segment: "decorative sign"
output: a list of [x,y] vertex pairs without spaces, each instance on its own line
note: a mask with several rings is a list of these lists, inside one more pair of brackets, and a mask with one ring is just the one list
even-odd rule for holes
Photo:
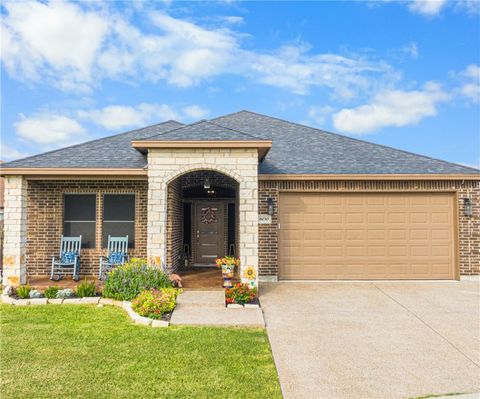
[[206,208],[202,208],[201,211],[201,223],[205,224],[209,224],[216,223],[217,221],[217,208],[208,207]]
[[271,224],[272,222],[272,216],[268,214],[259,214],[258,224]]

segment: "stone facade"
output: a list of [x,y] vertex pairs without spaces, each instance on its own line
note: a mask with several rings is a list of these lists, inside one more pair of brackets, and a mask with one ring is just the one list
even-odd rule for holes
[[[259,182],[259,213],[267,213],[267,198],[272,198],[274,202],[275,212],[272,218],[272,224],[266,225],[259,225],[259,272],[263,280],[275,280],[278,273],[278,201],[280,192],[399,192],[403,191],[418,192],[423,191],[456,192],[458,197],[459,259],[461,275],[480,275],[480,181],[445,181],[417,180],[403,181],[397,180],[375,181],[354,181],[316,180],[299,181],[294,180],[282,181],[267,180]],[[473,216],[464,216],[463,198],[470,198],[473,205]]]
[[45,276],[50,274],[51,262],[52,255],[58,255],[60,239],[63,231],[63,203],[65,194],[85,193],[96,194],[97,198],[96,221],[96,247],[82,249],[80,272],[81,276],[97,275],[99,266],[99,255],[106,255],[106,249],[102,249],[103,194],[135,194],[135,248],[128,250],[131,257],[146,257],[147,193],[147,180],[139,181],[117,180],[71,181],[46,181],[30,180],[28,186],[28,201],[27,224],[26,253],[27,276]]
[[4,215],[4,237],[3,260],[3,285],[17,285],[26,283],[27,270],[26,265],[26,246],[27,224],[27,182],[22,176],[7,176],[5,179],[4,204],[5,208]]
[[257,149],[228,149],[222,148],[198,149],[150,149],[148,155],[148,176],[149,182],[148,205],[148,234],[147,245],[148,257],[151,263],[159,267],[166,267],[167,255],[167,221],[168,185],[181,175],[194,171],[209,170],[219,172],[232,178],[238,183],[239,233],[238,247],[241,264],[241,270],[247,266],[253,266],[257,271],[258,265],[258,158]]

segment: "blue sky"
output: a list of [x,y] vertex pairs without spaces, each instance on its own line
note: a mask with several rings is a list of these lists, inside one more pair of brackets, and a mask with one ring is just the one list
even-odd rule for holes
[[373,142],[472,166],[480,166],[480,1],[432,1],[300,2],[80,2],[2,1],[1,158],[9,160],[171,119],[189,122],[246,109],[317,127]]

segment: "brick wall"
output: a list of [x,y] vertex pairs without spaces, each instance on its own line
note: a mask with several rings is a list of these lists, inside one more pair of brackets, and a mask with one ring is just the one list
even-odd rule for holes
[[146,257],[147,197],[148,188],[146,181],[111,180],[79,181],[39,181],[31,180],[28,184],[27,231],[26,259],[28,276],[44,276],[50,274],[51,262],[51,255],[58,255],[61,235],[63,231],[63,202],[64,194],[79,193],[88,193],[97,194],[96,248],[82,249],[81,256],[81,275],[97,275],[100,255],[106,255],[106,250],[102,248],[102,234],[103,194],[125,193],[135,193],[136,216],[135,225],[135,248],[130,250],[130,256],[141,257]]
[[[459,238],[460,271],[461,275],[480,275],[480,181],[422,181],[418,180],[406,181],[291,181],[266,181],[259,181],[259,213],[267,213],[267,198],[273,198],[275,206],[275,213],[272,218],[272,225],[259,225],[259,274],[264,277],[276,277],[278,272],[278,218],[277,214],[279,191],[326,192],[368,192],[377,191],[381,192],[418,191],[445,191],[458,193],[458,202],[459,218],[458,222]],[[463,201],[467,197],[471,199],[473,206],[473,217],[464,216]]]
[[171,272],[176,272],[181,268],[182,264],[181,256],[183,252],[183,213],[182,190],[181,180],[177,179],[168,185],[167,200],[167,241],[166,245],[167,249],[166,266]]

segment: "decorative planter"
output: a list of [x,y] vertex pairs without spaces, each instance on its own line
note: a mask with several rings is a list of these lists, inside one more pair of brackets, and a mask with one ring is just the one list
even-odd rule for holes
[[234,276],[235,265],[229,265],[223,264],[222,267],[222,276],[224,280],[223,287],[226,288],[231,288],[233,285],[232,280]]

